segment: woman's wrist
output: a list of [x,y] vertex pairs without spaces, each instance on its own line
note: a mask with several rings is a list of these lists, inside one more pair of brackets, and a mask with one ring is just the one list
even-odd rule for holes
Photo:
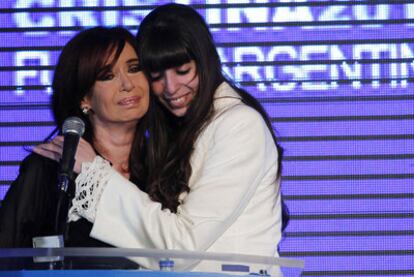
[[96,156],[92,162],[86,162],[82,163],[80,172],[75,181],[76,185],[76,190],[74,199],[72,201],[72,206],[69,211],[68,218],[69,221],[76,221],[82,217],[93,223],[95,219],[98,205],[100,199],[113,171],[109,162],[100,156]]

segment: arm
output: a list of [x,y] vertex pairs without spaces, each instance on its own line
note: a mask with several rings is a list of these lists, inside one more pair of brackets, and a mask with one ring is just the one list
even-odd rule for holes
[[47,235],[53,232],[54,214],[56,202],[56,186],[57,168],[58,164],[51,160],[39,156],[35,154],[30,154],[22,163],[19,170],[19,176],[11,185],[3,201],[0,211],[0,247],[32,247],[32,236]]
[[[32,151],[40,155],[56,161],[56,162],[60,162],[62,155],[63,148],[64,142],[64,136],[56,136],[52,141],[45,143],[40,144],[35,147]],[[83,162],[91,162],[96,156],[95,150],[93,148],[84,138],[80,138],[79,143],[76,149],[75,162],[73,170],[75,173],[79,173]]]
[[[270,134],[260,116],[254,111],[244,105],[240,105],[223,114],[206,129],[197,146],[203,149],[196,149],[199,153],[206,152],[204,161],[194,160],[200,167],[192,178],[191,190],[178,210],[177,215],[166,210],[161,210],[161,205],[149,199],[148,195],[129,182],[112,169],[106,181],[106,187],[101,195],[91,236],[120,247],[171,249],[192,250],[203,251],[209,248],[241,214],[253,195],[266,170],[263,166],[266,156],[266,144],[272,143]],[[142,265],[152,269],[158,266],[146,260],[137,260]]]

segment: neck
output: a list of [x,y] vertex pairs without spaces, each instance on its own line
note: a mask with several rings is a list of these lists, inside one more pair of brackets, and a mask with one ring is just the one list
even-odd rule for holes
[[113,126],[107,125],[103,127],[97,124],[94,129],[94,138],[93,140],[94,146],[98,153],[111,162],[113,167],[119,172],[126,177],[129,178],[129,158],[134,137],[136,129],[136,122],[132,125],[119,125]]

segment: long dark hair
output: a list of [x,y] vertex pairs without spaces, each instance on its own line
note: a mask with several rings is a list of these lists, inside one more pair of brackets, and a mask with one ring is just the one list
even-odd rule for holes
[[[159,104],[154,107],[158,109],[159,120],[156,128],[153,133],[155,144],[150,146],[153,151],[149,153],[149,163],[154,171],[149,174],[147,189],[152,199],[161,202],[163,207],[175,212],[179,204],[179,197],[180,193],[189,191],[188,183],[191,173],[190,159],[194,149],[194,144],[200,133],[213,116],[213,108],[214,94],[219,85],[224,81],[228,82],[238,93],[244,103],[258,111],[264,119],[273,137],[274,142],[279,152],[279,161],[281,161],[282,149],[278,144],[271,125],[269,118],[264,109],[257,100],[245,91],[235,86],[229,79],[223,75],[221,62],[213,38],[205,21],[195,10],[188,6],[177,4],[169,4],[158,7],[142,20],[137,36],[138,48],[141,63],[148,77],[150,72],[157,72],[186,63],[191,60],[195,60],[199,81],[199,89],[184,117],[177,118]],[[283,219],[288,219],[286,214]],[[163,121],[168,123],[163,125]]]
[[[90,95],[93,86],[101,70],[108,62],[112,65],[116,63],[126,43],[130,44],[137,52],[136,41],[133,35],[126,29],[119,27],[110,28],[102,27],[95,27],[81,31],[77,34],[64,46],[55,69],[52,86],[53,90],[52,101],[52,110],[58,133],[61,134],[61,127],[66,117],[75,116],[82,118],[85,123],[86,128],[83,138],[93,145],[94,128],[90,121],[88,116],[82,113],[80,106],[83,98]],[[131,173],[131,180],[135,182],[142,182],[138,176],[142,176],[143,164],[141,161],[143,158],[143,151],[140,151],[144,144],[147,122],[146,115],[138,122],[137,131],[133,144],[129,160]],[[108,60],[113,52],[115,54],[111,61]]]

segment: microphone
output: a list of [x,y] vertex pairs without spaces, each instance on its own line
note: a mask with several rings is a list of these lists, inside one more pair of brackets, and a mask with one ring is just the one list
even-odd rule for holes
[[71,189],[68,190],[72,180],[74,163],[75,163],[75,156],[79,141],[85,130],[85,124],[79,117],[69,117],[63,122],[62,131],[64,138],[62,156],[60,162],[60,169],[58,179],[58,195],[55,219],[55,232],[59,234],[63,234],[62,238],[58,239],[63,241],[66,236],[67,226],[66,219],[68,210],[70,205]]
[[[73,173],[73,169],[75,161],[75,156],[79,141],[85,130],[85,124],[79,117],[69,117],[64,122],[62,128],[64,139],[62,155],[60,162],[60,168],[58,182],[58,194],[54,226],[54,230],[57,235],[34,237],[32,239],[33,247],[64,247],[64,242],[68,234],[68,224],[66,221],[68,211],[70,203],[70,190],[68,193],[68,189]],[[34,257],[34,262],[49,262],[49,269],[58,268],[65,268],[63,256],[57,256],[55,257]]]
[[83,121],[78,117],[69,117],[64,121],[62,129],[64,137],[63,151],[60,163],[59,186],[61,191],[67,192],[68,188],[69,182],[71,178],[75,161],[75,156],[79,141],[85,130],[85,125]]

